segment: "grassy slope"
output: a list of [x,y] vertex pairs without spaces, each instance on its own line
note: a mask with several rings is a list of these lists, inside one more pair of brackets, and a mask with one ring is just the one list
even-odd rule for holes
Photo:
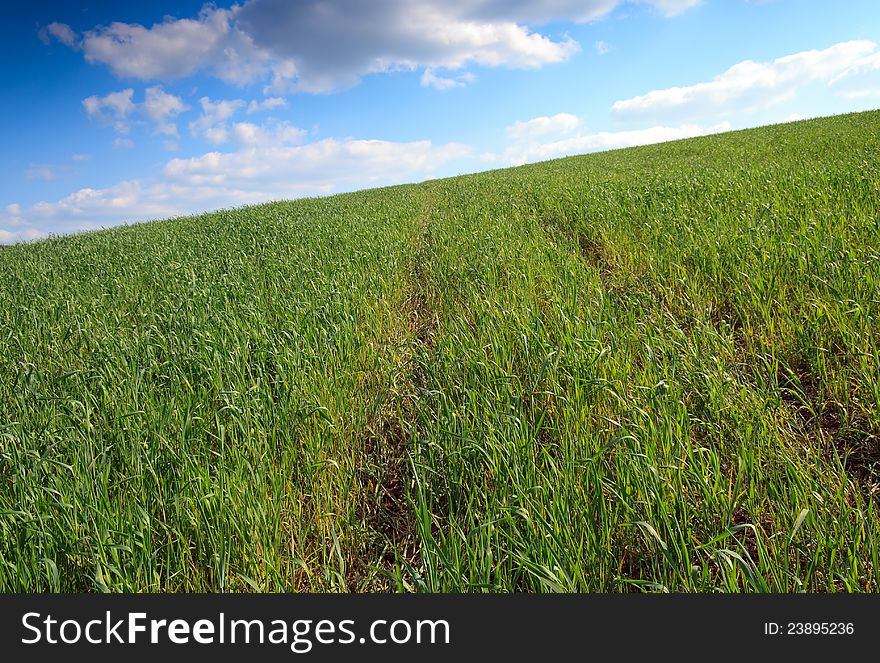
[[257,207],[17,246],[0,253],[0,589],[220,590],[257,589],[578,590],[876,591],[880,577],[877,497],[880,465],[880,115],[876,111],[569,159],[410,186]]

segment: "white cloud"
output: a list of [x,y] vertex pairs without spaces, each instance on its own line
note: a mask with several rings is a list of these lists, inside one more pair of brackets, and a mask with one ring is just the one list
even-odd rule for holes
[[874,52],[858,60],[850,67],[833,78],[829,83],[837,96],[850,99],[856,99],[880,96],[880,52]]
[[593,46],[595,51],[599,55],[606,55],[610,50],[610,46],[604,41],[600,40],[595,42],[594,42]]
[[438,90],[442,91],[458,87],[462,87],[476,80],[476,76],[469,72],[465,72],[455,77],[445,77],[437,75],[432,68],[428,67],[424,71],[422,76],[420,82],[423,87],[432,87]]
[[[329,139],[298,145],[303,135],[302,131],[283,123],[270,123],[261,126],[236,122],[229,131],[242,145],[232,152],[212,152],[193,158],[168,160],[159,176],[151,180],[126,180],[105,189],[81,189],[53,203],[42,202],[25,209],[18,205],[8,206],[0,219],[0,242],[17,241],[49,232],[60,233],[100,228],[121,223],[193,213],[206,210],[309,195],[325,194],[376,185],[420,180],[431,176],[451,162],[470,155],[469,147],[458,144],[433,145],[430,141],[396,142],[379,140]],[[11,224],[14,219],[18,225],[15,232]]]
[[[726,122],[707,127],[690,124],[675,126],[656,126],[644,129],[623,131],[609,131],[586,133],[576,131],[583,121],[572,115],[562,113],[554,116],[534,118],[528,121],[516,123],[506,129],[512,140],[503,153],[482,155],[485,161],[499,161],[505,164],[516,165],[564,156],[663,142],[730,130],[730,124]],[[547,141],[548,136],[554,137]]]
[[113,147],[132,147],[134,142],[120,137],[130,134],[133,116],[137,111],[147,117],[154,126],[154,133],[174,137],[178,136],[175,120],[178,115],[190,108],[181,98],[165,92],[160,85],[147,88],[144,93],[144,101],[140,103],[134,101],[134,92],[131,87],[102,97],[94,95],[83,100],[82,104],[89,117],[103,124],[111,124],[118,135]]
[[572,132],[580,126],[582,121],[579,117],[566,113],[559,113],[552,116],[535,117],[527,121],[519,121],[506,128],[508,135],[515,139],[521,139],[552,134],[567,134]]
[[569,38],[558,40],[535,32],[503,16],[504,12],[496,9],[481,16],[473,9],[489,9],[490,3],[424,1],[419,3],[390,0],[380,5],[357,2],[352,0],[289,2],[281,0],[258,0],[243,7],[236,17],[238,27],[250,35],[254,43],[278,59],[289,63],[287,76],[274,81],[275,88],[312,92],[323,92],[356,84],[362,75],[397,70],[412,70],[422,66],[429,68],[461,69],[469,64],[533,68],[565,60],[578,50],[577,44]]
[[110,93],[103,97],[91,96],[83,100],[82,104],[89,117],[103,123],[112,123],[117,134],[127,134],[130,130],[129,117],[136,107],[133,101],[133,89],[129,88],[116,92]]
[[138,24],[115,22],[84,33],[81,44],[87,62],[106,64],[118,77],[148,80],[171,80],[192,74],[198,70],[220,64],[226,59],[224,52],[230,40],[230,23],[231,11],[206,5],[197,17],[180,19],[168,17],[161,23],[148,28]]
[[870,41],[850,41],[836,44],[826,49],[803,51],[767,62],[742,61],[710,81],[688,86],[654,90],[643,95],[615,102],[611,110],[620,117],[632,118],[665,116],[688,117],[725,113],[735,110],[760,110],[792,97],[800,87],[815,81],[829,81],[866,61],[866,57],[875,52],[876,44]]
[[231,138],[238,144],[245,147],[252,147],[274,145],[278,146],[282,145],[299,144],[307,132],[286,122],[271,121],[260,125],[248,122],[241,122],[233,124],[229,133]]
[[278,97],[270,97],[259,102],[253,99],[248,105],[247,112],[249,114],[282,108],[287,108],[287,103],[285,99]]
[[160,85],[145,89],[145,99],[142,105],[142,111],[154,124],[156,133],[175,137],[179,134],[176,125],[172,120],[190,107],[179,97],[165,92]]
[[78,48],[78,35],[66,24],[57,22],[53,22],[42,28],[38,31],[38,36],[43,43],[47,45],[51,42],[51,37],[66,46],[73,48]]
[[171,160],[164,168],[163,175],[178,183],[191,186],[208,184],[238,189],[255,187],[275,189],[283,197],[282,191],[290,188],[305,187],[315,190],[334,190],[369,185],[379,181],[391,181],[429,173],[452,159],[466,156],[469,152],[465,146],[454,144],[434,147],[430,141],[402,143],[377,140],[325,139],[303,145],[278,145],[273,142],[259,144],[256,149],[249,146],[232,153],[212,152],[196,158]]
[[190,133],[194,136],[202,136],[211,144],[220,144],[229,140],[230,136],[226,121],[247,105],[242,99],[224,100],[213,102],[207,97],[202,97],[199,101],[202,111],[201,115],[194,121],[189,124]]
[[91,155],[84,153],[83,153],[72,154],[71,159],[74,161],[86,161],[90,159]]
[[[210,73],[227,82],[242,85],[265,80],[268,90],[324,92],[356,84],[363,75],[397,70],[436,69],[459,70],[470,64],[532,68],[566,60],[579,50],[579,45],[568,37],[555,37],[530,30],[529,25],[541,25],[556,21],[588,22],[608,14],[627,0],[419,0],[386,0],[381,3],[365,3],[360,0],[254,0],[223,10],[207,3],[195,18],[170,18],[149,27],[119,21],[84,32],[79,42],[87,61],[107,65],[118,77],[169,81],[202,71]],[[647,4],[670,16],[698,4],[698,0],[630,0],[637,4]],[[439,80],[425,85],[451,87]]]
[[113,141],[113,149],[129,149],[133,148],[135,144],[130,138],[118,137]]

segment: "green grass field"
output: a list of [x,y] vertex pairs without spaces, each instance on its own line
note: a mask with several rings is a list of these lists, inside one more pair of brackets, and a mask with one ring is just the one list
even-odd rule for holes
[[880,574],[880,112],[868,112],[566,159],[407,186],[251,207],[6,247],[0,253],[0,590],[5,591],[836,591],[877,592]]

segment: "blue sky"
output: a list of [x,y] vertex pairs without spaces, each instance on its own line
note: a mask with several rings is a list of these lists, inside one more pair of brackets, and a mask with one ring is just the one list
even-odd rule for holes
[[0,186],[0,244],[275,199],[317,195],[483,170],[561,156],[880,106],[880,2],[861,0],[834,3],[815,0],[379,0],[252,0],[214,3],[157,1],[149,3],[49,2],[15,8],[0,28],[6,65],[2,74]]

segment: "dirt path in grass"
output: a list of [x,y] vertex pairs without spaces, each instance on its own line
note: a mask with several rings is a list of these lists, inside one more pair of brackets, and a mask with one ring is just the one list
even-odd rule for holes
[[371,468],[360,508],[366,527],[366,541],[348,584],[355,591],[395,590],[395,584],[390,576],[401,561],[417,567],[419,555],[412,510],[407,497],[412,478],[407,458],[409,449],[416,439],[415,423],[418,401],[426,387],[421,361],[432,349],[440,314],[426,289],[425,265],[432,253],[430,232],[432,199],[431,191],[425,191],[407,276],[398,311],[389,330],[393,341],[387,345],[389,351],[397,354],[389,360],[399,367],[384,406],[369,429],[364,431],[363,451],[365,455],[364,467]]

